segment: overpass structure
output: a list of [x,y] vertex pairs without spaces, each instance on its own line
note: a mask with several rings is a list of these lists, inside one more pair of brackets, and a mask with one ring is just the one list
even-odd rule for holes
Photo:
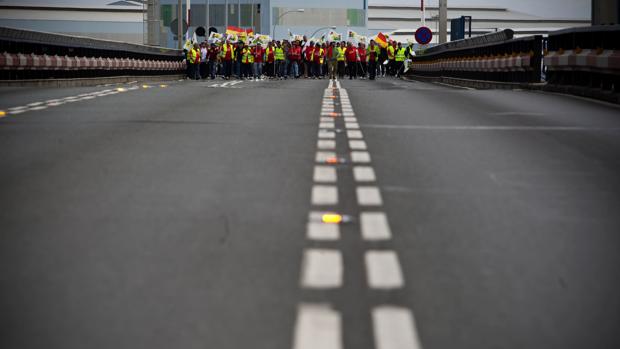
[[[617,26],[560,31],[548,37],[515,38],[511,31],[450,43],[420,53],[410,66],[408,81],[386,77],[375,80],[182,80],[183,54],[178,51],[21,31],[0,30],[2,85],[0,92],[0,314],[1,348],[143,348],[292,349],[619,348],[620,266],[620,109],[616,104],[535,89],[542,85],[572,92],[595,91],[609,101],[618,96]],[[47,82],[60,80],[84,82],[56,87]],[[44,87],[20,87],[27,79]]]

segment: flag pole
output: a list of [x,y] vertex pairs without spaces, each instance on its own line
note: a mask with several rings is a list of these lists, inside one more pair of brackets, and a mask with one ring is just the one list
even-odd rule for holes
[[426,26],[425,21],[425,16],[426,18],[425,11],[425,7],[424,0],[421,0],[421,10],[422,16],[421,20],[422,26]]

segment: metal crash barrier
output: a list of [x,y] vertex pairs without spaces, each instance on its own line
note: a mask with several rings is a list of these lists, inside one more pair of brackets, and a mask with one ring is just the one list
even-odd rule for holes
[[0,80],[15,80],[69,78],[107,77],[131,75],[163,75],[184,73],[185,67],[183,51],[134,44],[88,38],[0,27]]
[[538,83],[541,79],[542,49],[542,36],[535,36],[513,39],[513,30],[505,30],[500,32],[469,39],[459,40],[434,47],[415,57],[410,66],[409,74],[430,77],[444,77],[462,79],[505,82]]
[[609,26],[597,26],[567,29],[549,34],[548,44],[544,60],[548,83],[553,85],[564,86],[578,86],[609,91],[620,92],[620,25],[611,25]]

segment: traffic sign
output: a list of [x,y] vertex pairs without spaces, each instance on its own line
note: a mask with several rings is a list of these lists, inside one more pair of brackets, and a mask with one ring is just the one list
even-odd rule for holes
[[418,28],[415,33],[415,38],[418,43],[422,45],[425,45],[431,42],[433,36],[432,31],[430,28],[426,27],[422,27]]

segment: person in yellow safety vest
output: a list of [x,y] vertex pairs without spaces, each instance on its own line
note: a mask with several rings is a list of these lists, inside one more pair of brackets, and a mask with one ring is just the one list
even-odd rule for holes
[[380,47],[376,44],[374,40],[371,40],[367,52],[367,59],[369,78],[371,80],[375,80],[376,76],[377,68],[377,63],[379,60],[379,56],[381,52]]
[[228,39],[224,45],[223,43],[220,53],[222,62],[224,63],[224,78],[227,80],[231,78],[232,72],[232,65],[235,59],[235,53],[232,45]]
[[403,73],[405,57],[405,53],[406,49],[401,46],[403,45],[399,42],[396,50],[395,51],[395,58],[394,58],[396,66],[396,77],[400,77]]
[[321,46],[321,44],[317,42],[315,45],[313,52],[313,78],[317,78],[320,79],[322,75],[322,71],[321,71],[324,54],[324,50]]
[[198,80],[199,78],[200,51],[199,45],[195,44],[187,51],[188,73],[188,78]]
[[337,51],[338,77],[342,79],[343,77],[344,79],[345,71],[345,59],[346,61],[345,52],[346,50],[344,41],[343,40],[337,48],[336,47]]
[[275,56],[275,68],[277,72],[279,78],[282,79],[284,78],[286,69],[285,56],[283,47],[281,45],[280,41],[276,41]]
[[390,77],[391,76],[395,74],[394,68],[395,70],[395,56],[396,46],[397,46],[395,41],[394,41],[387,45],[388,46],[386,50],[387,51],[388,61],[387,73]]
[[252,53],[252,49],[248,46],[244,46],[241,51],[242,55],[241,63],[242,65],[240,74],[241,78],[250,78],[252,75],[251,70],[252,72],[252,65],[254,61],[254,57]]

